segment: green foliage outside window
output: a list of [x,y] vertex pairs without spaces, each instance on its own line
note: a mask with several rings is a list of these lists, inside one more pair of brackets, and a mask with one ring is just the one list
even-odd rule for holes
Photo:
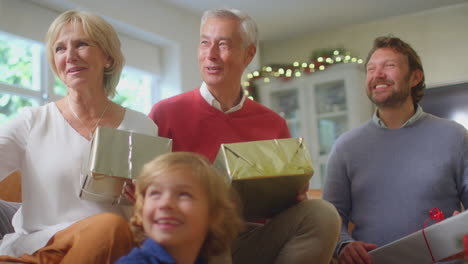
[[21,108],[28,106],[37,106],[40,104],[36,100],[19,96],[4,93],[0,93],[0,125],[4,123],[12,118],[18,114]]
[[10,84],[21,86],[30,89],[32,88],[33,60],[33,44],[27,42],[20,39],[11,38],[6,35],[0,34],[0,81]]
[[65,84],[56,76],[54,74],[54,91],[56,95],[65,96],[67,95],[67,88]]
[[151,106],[151,77],[149,74],[130,68],[125,67],[123,70],[119,83],[117,87],[117,92],[113,100],[115,102],[121,105],[146,114],[149,113]]
[[[34,44],[29,43],[26,41],[16,38],[12,38],[5,34],[0,34],[0,81],[8,85],[13,85],[25,88],[26,89],[32,89],[33,61]],[[18,113],[20,109],[26,106],[31,106],[38,105],[37,100],[16,95],[3,93],[0,92],[0,125],[10,119]]]

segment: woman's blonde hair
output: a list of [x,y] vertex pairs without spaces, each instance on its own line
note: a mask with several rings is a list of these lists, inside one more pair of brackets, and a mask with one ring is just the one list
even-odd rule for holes
[[70,23],[75,26],[81,25],[86,36],[96,43],[106,56],[110,58],[111,64],[104,69],[104,90],[109,97],[114,97],[117,85],[120,79],[121,72],[124,65],[124,58],[121,49],[121,44],[117,33],[111,25],[99,16],[88,12],[77,10],[68,10],[57,17],[50,26],[46,35],[46,52],[49,64],[53,72],[57,75],[57,69],[54,62],[54,45],[62,28],[66,25]]
[[243,227],[243,222],[240,217],[239,210],[237,206],[234,193],[227,184],[225,176],[213,167],[206,158],[198,154],[186,152],[172,152],[158,157],[145,165],[136,182],[136,200],[133,217],[131,219],[132,229],[135,235],[135,240],[140,245],[146,237],[144,233],[142,215],[145,194],[149,186],[153,183],[155,179],[173,169],[186,168],[191,170],[193,177],[199,179],[201,185],[206,192],[209,204],[210,216],[213,220],[209,225],[209,229],[206,237],[200,252],[203,257],[208,257],[218,255],[230,248],[232,242]]

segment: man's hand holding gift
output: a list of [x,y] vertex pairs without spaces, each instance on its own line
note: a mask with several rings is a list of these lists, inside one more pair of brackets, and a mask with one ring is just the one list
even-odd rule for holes
[[370,251],[379,247],[375,244],[367,243],[360,241],[354,241],[344,246],[340,253],[338,257],[339,264],[372,264],[372,259],[368,253]]

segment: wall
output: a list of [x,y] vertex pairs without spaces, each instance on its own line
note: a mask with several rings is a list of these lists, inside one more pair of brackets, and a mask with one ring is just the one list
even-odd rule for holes
[[468,3],[413,14],[396,17],[359,25],[352,25],[316,34],[309,35],[283,41],[265,42],[261,44],[262,51],[261,62],[263,66],[273,63],[291,63],[295,61],[304,61],[308,59],[312,51],[317,49],[343,47],[351,51],[352,55],[365,59],[373,41],[376,36],[392,34],[408,42],[418,52],[422,59],[428,87],[464,82],[468,81]]
[[[199,17],[155,0],[101,0],[97,1],[93,0],[0,0],[0,30],[42,42],[48,27],[58,14],[67,8],[77,8],[87,10],[102,16],[116,28],[121,38],[126,59],[129,64],[139,63],[162,77],[158,82],[162,89],[161,93],[164,97],[192,89],[201,83],[197,61],[197,48],[199,37]],[[141,40],[138,44],[134,40]]]

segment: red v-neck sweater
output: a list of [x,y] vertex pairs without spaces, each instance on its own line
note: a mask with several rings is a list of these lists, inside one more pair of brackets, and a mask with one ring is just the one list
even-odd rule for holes
[[211,162],[213,162],[222,143],[231,143],[249,141],[285,138],[290,137],[289,129],[284,119],[274,112],[266,107],[250,99],[246,99],[241,109],[232,113],[227,114],[209,105],[201,95],[199,89],[196,89],[191,91],[163,100],[154,105],[149,115],[150,118],[157,124],[159,136],[173,139],[173,151],[184,151],[195,152],[207,156]]

